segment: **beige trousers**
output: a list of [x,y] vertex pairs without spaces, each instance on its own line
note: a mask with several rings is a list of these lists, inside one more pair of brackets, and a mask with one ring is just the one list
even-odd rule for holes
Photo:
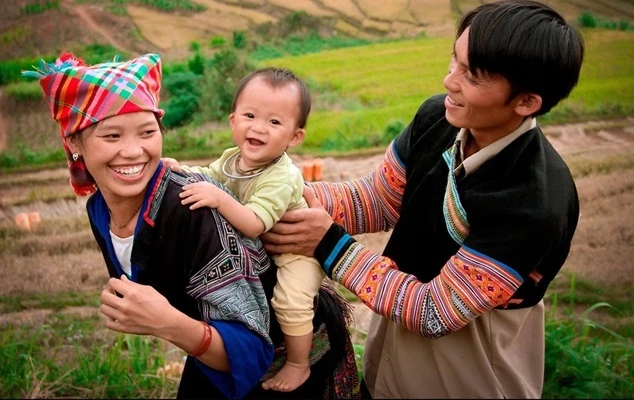
[[482,315],[458,331],[437,339],[427,339],[408,331],[403,327],[377,314],[373,316],[366,341],[363,365],[364,379],[373,398],[418,398],[463,398],[541,398],[543,384],[545,355],[545,336],[544,305],[542,301],[533,307],[514,310],[492,310]]
[[312,322],[314,315],[314,309],[313,302],[325,274],[316,259],[294,254],[282,254],[272,256],[278,268],[277,273],[277,283],[274,289],[273,296],[271,303],[283,333],[290,336],[301,336],[313,332]]

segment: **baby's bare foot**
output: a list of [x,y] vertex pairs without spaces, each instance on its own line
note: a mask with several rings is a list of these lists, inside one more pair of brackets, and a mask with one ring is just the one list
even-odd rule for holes
[[275,376],[262,383],[262,387],[267,390],[271,389],[276,391],[287,392],[293,391],[303,384],[307,380],[310,375],[310,368],[308,364],[300,364],[287,361],[285,364]]

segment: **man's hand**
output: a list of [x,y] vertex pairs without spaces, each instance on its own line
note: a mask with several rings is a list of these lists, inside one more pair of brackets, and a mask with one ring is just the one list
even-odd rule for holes
[[264,244],[266,250],[272,253],[286,253],[301,254],[313,258],[315,249],[330,227],[334,223],[332,219],[319,202],[312,190],[308,188],[304,188],[304,196],[308,204],[309,208],[288,211],[283,215],[282,219],[267,232],[260,236]]
[[182,200],[181,203],[185,205],[191,204],[190,209],[194,210],[201,207],[219,208],[225,198],[228,194],[210,182],[201,181],[185,185],[182,187],[182,191],[179,195]]

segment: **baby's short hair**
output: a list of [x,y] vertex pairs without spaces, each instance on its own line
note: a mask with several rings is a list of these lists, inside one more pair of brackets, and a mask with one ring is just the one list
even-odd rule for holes
[[311,97],[308,89],[304,82],[289,69],[272,67],[267,67],[251,72],[241,79],[238,85],[234,95],[231,107],[231,112],[235,112],[237,101],[247,84],[256,78],[261,78],[273,88],[278,88],[290,84],[296,85],[300,92],[300,114],[298,120],[298,127],[303,129],[306,125],[311,106]]

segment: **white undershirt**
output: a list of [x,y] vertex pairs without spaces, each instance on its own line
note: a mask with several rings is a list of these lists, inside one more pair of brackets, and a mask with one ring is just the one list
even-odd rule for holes
[[132,276],[131,275],[131,254],[133,246],[134,236],[132,235],[126,238],[121,238],[117,236],[110,230],[110,234],[112,241],[114,249],[115,254],[120,263],[121,267],[128,277]]

